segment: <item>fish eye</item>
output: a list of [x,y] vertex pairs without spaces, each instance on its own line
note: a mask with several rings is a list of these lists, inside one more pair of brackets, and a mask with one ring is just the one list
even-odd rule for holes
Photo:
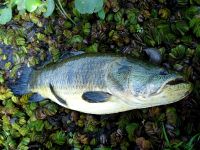
[[166,70],[161,70],[159,73],[159,75],[167,75],[169,72]]

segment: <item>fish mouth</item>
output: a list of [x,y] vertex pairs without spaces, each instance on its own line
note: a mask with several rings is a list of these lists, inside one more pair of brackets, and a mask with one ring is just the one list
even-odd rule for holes
[[182,86],[191,84],[187,82],[186,82],[182,76],[177,77],[171,78],[164,82],[160,88],[156,93],[156,94],[160,93],[166,88],[171,86],[172,87],[178,87],[179,85]]
[[177,78],[172,80],[171,80],[166,83],[166,85],[175,85],[183,83],[187,83],[186,82],[183,78]]

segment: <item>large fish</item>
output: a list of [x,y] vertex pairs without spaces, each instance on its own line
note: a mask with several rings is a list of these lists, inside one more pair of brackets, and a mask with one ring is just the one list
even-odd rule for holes
[[184,81],[182,76],[174,72],[169,72],[164,69],[157,66],[154,66],[144,62],[130,58],[111,55],[89,54],[81,54],[81,55],[70,57],[72,58],[65,59],[58,63],[49,65],[39,70],[35,70],[27,67],[23,71],[18,81],[13,84],[9,84],[14,94],[22,95],[23,94],[32,92],[38,94],[33,95],[33,98],[38,100],[46,98],[50,99],[60,105],[70,109],[92,114],[105,114],[116,113],[134,109],[144,108],[172,103],[182,99],[191,92],[191,84]]

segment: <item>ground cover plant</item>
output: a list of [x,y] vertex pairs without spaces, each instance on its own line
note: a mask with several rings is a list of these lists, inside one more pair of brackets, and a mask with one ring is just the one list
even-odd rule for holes
[[[0,149],[28,149],[32,150],[37,149],[79,149],[88,150],[92,149],[101,150],[135,149],[146,150],[152,149],[179,150],[191,150],[200,149],[199,143],[200,135],[200,64],[200,4],[199,0],[140,0],[100,0],[91,2],[90,0],[49,0],[45,1],[35,0],[31,1],[25,0],[7,0],[0,3],[0,119]],[[144,49],[148,47],[153,47],[158,49],[161,53],[162,59],[159,65],[183,73],[185,78],[189,81],[193,83],[193,91],[188,97],[181,101],[170,105],[130,111],[117,114],[99,116],[86,114],[66,109],[48,100],[41,101],[36,103],[28,101],[30,94],[19,97],[15,96],[6,85],[7,78],[16,78],[17,70],[24,64],[36,67],[43,67],[46,62],[57,62],[65,54],[72,50],[80,50],[92,53],[98,52],[103,53],[116,53],[122,55],[127,55],[148,61],[147,55]]]

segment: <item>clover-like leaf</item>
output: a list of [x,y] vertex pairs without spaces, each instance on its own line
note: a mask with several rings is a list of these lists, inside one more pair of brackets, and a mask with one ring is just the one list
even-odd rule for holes
[[103,5],[103,0],[75,0],[75,7],[81,14],[85,14],[87,13],[91,14],[95,12],[98,12],[102,9]]
[[98,14],[99,18],[103,20],[105,17],[105,13],[104,9],[100,9],[102,10],[98,11]]
[[13,5],[17,5],[19,1],[22,1],[20,0],[10,0],[10,4]]
[[0,24],[4,24],[3,25],[10,21],[12,17],[12,11],[11,7],[4,7],[6,8],[0,9]]
[[41,4],[41,0],[25,0],[25,6],[27,11],[32,12],[36,10],[38,6],[42,5]]
[[47,0],[47,10],[44,14],[43,13],[44,17],[49,17],[53,12],[55,8],[55,4],[54,0]]
[[26,9],[25,4],[25,0],[17,0],[13,1],[13,4],[18,6],[17,7],[18,11],[25,11],[25,7]]

